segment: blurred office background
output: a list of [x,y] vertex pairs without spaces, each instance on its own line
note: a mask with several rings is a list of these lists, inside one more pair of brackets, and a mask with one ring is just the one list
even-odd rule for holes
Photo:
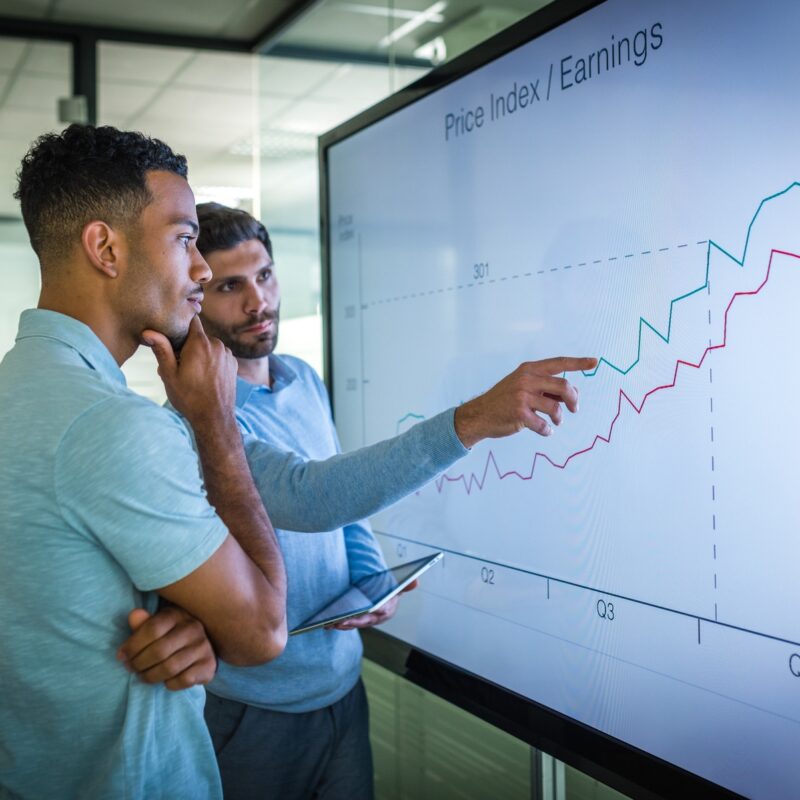
[[[314,2],[291,0],[181,0],[177,2],[102,0],[0,0],[0,356],[12,346],[20,310],[37,305],[39,273],[13,194],[19,161],[37,135],[64,127],[58,102],[82,96],[65,111],[98,123],[139,130],[162,139],[189,158],[189,177],[198,201],[214,200],[246,209],[264,221],[271,233],[283,296],[280,350],[304,357],[322,373],[322,344],[317,137],[545,4],[547,0],[402,0],[398,2],[326,0]],[[608,800],[621,795],[368,661],[363,670],[370,697],[378,800],[491,799]],[[158,402],[164,399],[151,354],[144,349],[124,367],[130,387]]]

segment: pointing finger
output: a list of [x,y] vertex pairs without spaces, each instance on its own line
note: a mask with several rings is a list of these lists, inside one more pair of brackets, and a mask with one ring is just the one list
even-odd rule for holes
[[558,357],[535,362],[538,370],[555,375],[563,372],[582,371],[588,371],[594,369],[598,363],[598,359],[591,357]]

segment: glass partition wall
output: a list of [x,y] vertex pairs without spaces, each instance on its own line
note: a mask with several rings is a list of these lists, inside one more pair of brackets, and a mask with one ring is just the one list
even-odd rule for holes
[[16,186],[16,174],[22,158],[32,141],[42,133],[59,130],[62,126],[58,118],[58,100],[71,95],[71,47],[66,44],[0,37],[0,274],[3,288],[0,292],[0,357],[13,346],[21,311],[36,305],[40,286],[38,261],[32,251],[22,222],[18,203],[13,196]]

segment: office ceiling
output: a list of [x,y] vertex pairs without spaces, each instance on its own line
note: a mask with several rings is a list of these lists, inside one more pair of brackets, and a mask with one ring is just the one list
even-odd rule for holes
[[[316,137],[421,75],[425,70],[364,64],[350,64],[113,43],[100,43],[98,58],[98,123],[142,131],[158,137],[189,157],[191,183],[196,187],[222,187],[233,192],[230,201],[246,196],[257,184],[253,163],[254,149],[262,156],[259,174],[262,189],[282,198],[281,207],[293,225],[316,225],[315,212],[308,200],[315,191]],[[19,161],[36,135],[63,127],[57,119],[57,99],[70,95],[70,48],[64,44],[0,38],[0,217],[19,217],[18,205],[12,196]]]
[[438,41],[445,45],[444,57],[449,59],[547,4],[552,0],[439,0],[401,0],[389,3],[366,0],[326,0],[315,5],[313,13],[306,14],[287,30],[281,39],[281,44],[317,48],[329,48],[402,59],[414,58],[429,59],[434,53],[431,43]]
[[103,28],[118,28],[186,36],[209,36],[249,41],[281,20],[289,11],[301,9],[310,5],[309,0],[196,0],[138,0],[131,2],[120,0],[0,0],[0,16],[74,25],[84,25]]
[[0,0],[0,17],[68,25],[78,25],[109,29],[123,29],[161,35],[210,37],[254,45],[266,38],[267,45],[274,44],[349,51],[353,53],[400,58],[427,58],[417,50],[436,39],[451,40],[450,49],[462,50],[547,4],[550,0],[402,0],[235,0],[138,0],[134,3],[123,0]]
[[[190,158],[190,178],[195,188],[213,188],[219,198],[233,202],[257,191],[263,197],[280,198],[273,210],[272,224],[315,227],[316,137],[425,73],[431,62],[414,53],[434,40],[444,41],[447,59],[546,3],[542,0],[501,0],[502,4],[476,5],[470,0],[403,0],[392,8],[375,0],[325,0],[313,3],[290,0],[135,0],[0,0],[0,16],[96,27],[115,27],[180,35],[253,40],[292,9],[305,12],[279,34],[269,56],[103,41],[98,46],[98,122],[139,130],[159,137]],[[71,51],[68,44],[0,37],[0,219],[20,215],[12,195],[19,161],[33,138],[43,132],[61,128],[56,111],[57,99],[71,95]],[[260,169],[254,170],[254,151],[261,155]],[[389,67],[391,57],[400,58],[400,66]]]

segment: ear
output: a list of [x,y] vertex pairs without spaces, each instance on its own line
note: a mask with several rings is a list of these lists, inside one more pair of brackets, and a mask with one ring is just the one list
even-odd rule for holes
[[122,251],[122,241],[119,233],[104,221],[92,221],[85,225],[82,232],[81,241],[82,247],[91,265],[109,277],[116,278],[120,270],[120,258]]

